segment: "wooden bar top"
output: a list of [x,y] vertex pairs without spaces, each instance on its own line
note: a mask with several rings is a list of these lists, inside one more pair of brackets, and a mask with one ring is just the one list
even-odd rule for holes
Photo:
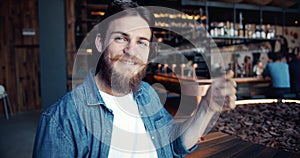
[[[170,91],[174,92],[181,93],[193,96],[203,96],[208,88],[210,86],[214,79],[199,78],[187,77],[178,76],[170,74],[157,73],[159,74],[153,74],[153,79],[157,82],[161,83]],[[235,80],[237,84],[237,96],[243,98],[260,97],[265,95],[267,90],[270,86],[271,84],[271,80],[269,79],[254,77],[246,77],[244,78],[233,78],[234,82]]]
[[[187,77],[183,76],[179,76],[171,74],[170,74],[156,73],[158,74],[154,74],[154,79],[159,80],[161,80],[173,82],[177,82],[181,81],[186,82],[195,82],[201,84],[211,84],[213,80],[214,79],[199,78]],[[270,81],[272,80],[263,78],[255,77],[246,77],[244,78],[234,78],[232,79],[238,83],[238,84],[241,83],[270,83]]]

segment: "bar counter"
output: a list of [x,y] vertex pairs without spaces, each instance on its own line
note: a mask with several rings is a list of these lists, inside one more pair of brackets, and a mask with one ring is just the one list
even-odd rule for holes
[[[205,95],[206,91],[209,86],[213,81],[213,79],[196,78],[190,77],[184,77],[170,74],[158,73],[153,75],[153,80],[156,82],[163,84],[167,90],[178,93],[196,96],[201,96]],[[260,78],[256,77],[247,77],[243,78],[233,78],[234,82],[235,80],[237,84],[237,93],[238,99],[259,98],[264,98],[265,96],[266,91],[271,84],[271,80],[269,79]]]
[[[158,80],[164,80],[171,81],[180,80],[184,82],[196,82],[200,84],[212,84],[210,83],[214,80],[212,79],[201,78],[197,77],[197,78],[181,76],[174,75],[170,74],[159,73],[155,74],[154,73],[154,78]],[[263,78],[255,77],[247,77],[243,78],[234,78],[232,79],[238,83],[270,83],[270,81],[272,80]]]

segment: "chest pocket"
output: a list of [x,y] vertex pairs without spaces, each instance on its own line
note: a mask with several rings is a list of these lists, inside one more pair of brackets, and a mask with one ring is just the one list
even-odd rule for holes
[[172,123],[172,118],[170,116],[166,115],[161,115],[154,120],[155,127],[157,130],[161,130],[161,128],[169,128],[168,125],[169,127]]

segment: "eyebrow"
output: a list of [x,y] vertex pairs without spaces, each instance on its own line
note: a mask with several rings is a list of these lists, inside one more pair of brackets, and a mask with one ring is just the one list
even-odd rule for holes
[[[114,34],[120,34],[127,37],[130,37],[130,35],[124,32],[120,31],[114,31],[116,32],[112,32],[111,35]],[[149,43],[150,41],[151,40],[145,37],[139,37],[139,39],[148,41]]]

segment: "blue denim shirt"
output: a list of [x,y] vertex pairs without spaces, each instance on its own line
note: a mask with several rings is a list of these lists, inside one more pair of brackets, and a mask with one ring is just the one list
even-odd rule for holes
[[[93,73],[91,71],[84,82],[59,100],[53,105],[48,108],[42,113],[37,131],[33,153],[33,157],[44,158],[51,157],[55,158],[76,157],[99,157],[104,158],[108,157],[111,139],[114,115],[111,110],[107,108],[99,92],[94,79]],[[149,84],[142,82],[139,89],[134,95],[140,113],[146,129],[156,149],[159,158],[183,157],[197,148],[196,144],[192,149],[187,150],[182,141],[181,135],[183,131],[182,125],[178,124],[174,124],[172,116],[167,112],[161,104],[159,98],[154,90]]]

